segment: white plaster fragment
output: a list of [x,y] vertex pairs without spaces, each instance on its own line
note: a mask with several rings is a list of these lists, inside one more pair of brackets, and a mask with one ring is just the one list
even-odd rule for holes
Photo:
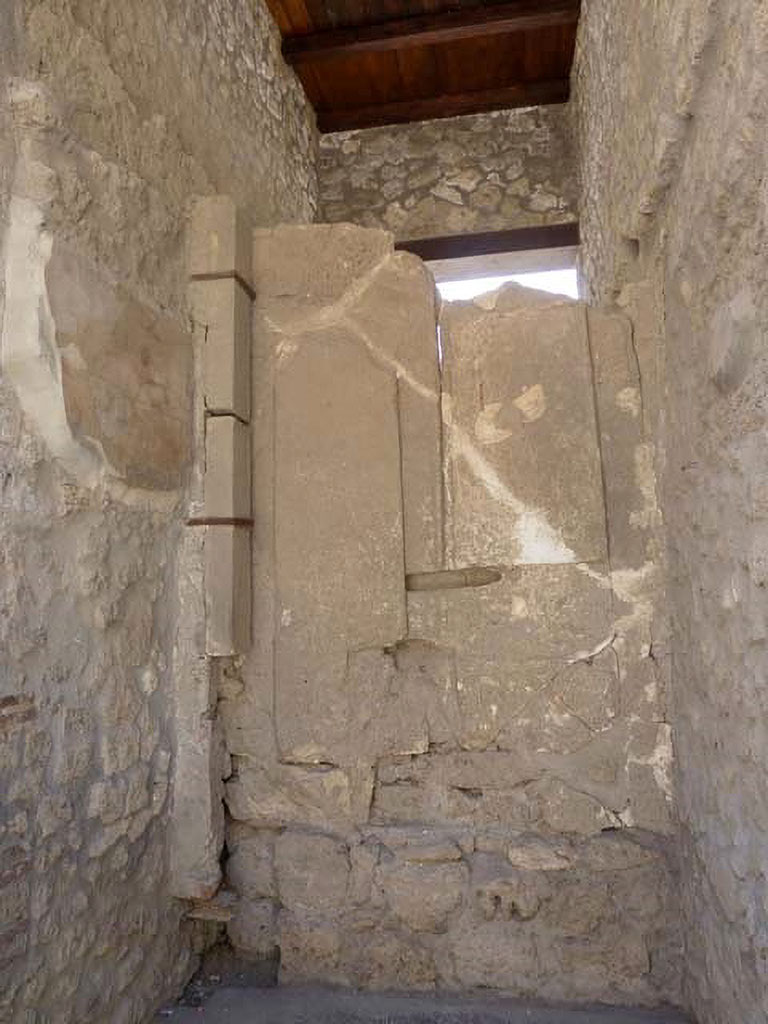
[[634,387],[625,387],[618,392],[615,399],[616,406],[622,411],[637,419],[641,412],[641,395],[639,389]]
[[547,407],[546,396],[543,387],[539,383],[529,388],[525,389],[521,395],[514,401],[514,405],[519,409],[526,421],[530,422],[534,422],[539,419],[545,414]]
[[503,402],[493,402],[485,406],[477,415],[474,428],[475,437],[479,443],[485,446],[501,443],[511,437],[513,432],[507,429],[498,428],[496,421],[503,408]]

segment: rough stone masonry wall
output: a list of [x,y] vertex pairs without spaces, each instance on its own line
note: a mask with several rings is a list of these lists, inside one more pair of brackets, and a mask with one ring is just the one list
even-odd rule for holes
[[587,281],[594,295],[616,294],[631,308],[643,294],[659,333],[666,388],[658,432],[662,503],[669,549],[674,675],[672,690],[677,792],[682,829],[682,886],[687,998],[701,1024],[765,1020],[768,1001],[768,899],[766,895],[766,850],[768,846],[768,691],[765,684],[768,535],[766,428],[768,297],[765,280],[768,251],[768,107],[768,9],[750,0],[668,2],[627,6],[590,1],[584,4],[576,82],[584,203],[582,215]]
[[[254,405],[254,649],[221,680],[219,710],[232,765],[225,792],[228,814],[226,878],[240,899],[228,934],[245,956],[280,954],[280,980],[289,983],[317,980],[369,988],[497,990],[552,998],[652,1003],[677,999],[678,949],[674,865],[667,856],[673,823],[664,675],[657,509],[643,414],[645,397],[635,337],[627,318],[513,287],[481,305],[457,304],[441,314],[444,370],[438,364],[434,281],[417,258],[393,251],[391,234],[344,225],[283,228],[255,232]],[[444,587],[478,564],[469,577],[487,586]]]
[[320,218],[324,222],[348,222],[392,231],[398,240],[562,223],[576,219],[576,166],[570,140],[570,124],[565,106],[549,106],[323,135],[320,139],[319,158]]
[[0,591],[0,1019],[136,1024],[180,984],[193,966],[190,930],[180,922],[185,906],[170,899],[167,865],[168,783],[173,765],[170,667],[175,628],[175,567],[190,454],[193,343],[186,309],[185,210],[192,195],[226,188],[261,222],[311,217],[314,206],[313,127],[298,84],[278,63],[278,37],[261,3],[92,2],[21,0],[0,5],[0,180],[2,375],[0,383],[0,523],[3,560]]

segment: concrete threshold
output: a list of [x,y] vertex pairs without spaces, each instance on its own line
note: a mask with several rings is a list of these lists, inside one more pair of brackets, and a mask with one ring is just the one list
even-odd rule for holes
[[475,997],[404,996],[360,993],[312,988],[271,988],[229,987],[225,985],[215,990],[203,1004],[198,1006],[178,1006],[160,1011],[156,1022],[169,1021],[173,1024],[314,1024],[685,1024],[686,1019],[674,1010],[647,1010],[606,1007],[557,1007],[537,1005],[499,998]]

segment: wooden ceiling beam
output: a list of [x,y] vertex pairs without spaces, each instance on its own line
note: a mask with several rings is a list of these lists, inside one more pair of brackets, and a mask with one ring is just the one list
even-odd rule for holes
[[567,248],[580,245],[579,226],[577,222],[567,222],[559,224],[501,230],[493,232],[475,233],[398,241],[394,248],[411,252],[426,261],[446,260],[524,251]]
[[569,97],[570,83],[568,78],[515,84],[499,88],[456,94],[450,94],[427,98],[317,111],[318,130],[324,133],[443,118],[489,111],[567,102]]
[[575,24],[579,18],[580,0],[509,0],[503,3],[431,14],[425,14],[373,24],[354,26],[286,37],[283,42],[283,56],[289,64],[296,65],[332,58],[347,57],[366,52],[393,50],[549,27]]

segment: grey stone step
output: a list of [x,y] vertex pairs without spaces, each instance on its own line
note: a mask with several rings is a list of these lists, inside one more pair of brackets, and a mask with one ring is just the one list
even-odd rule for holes
[[601,1007],[587,1008],[547,1007],[496,998],[474,997],[457,998],[368,994],[331,990],[288,988],[261,989],[224,986],[218,989],[199,1007],[179,1006],[161,1011],[156,1022],[169,1021],[173,1024],[685,1024],[686,1018],[673,1010],[649,1010]]

